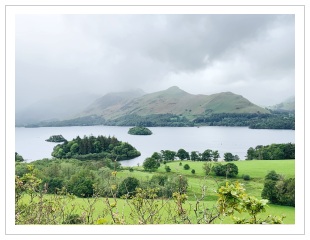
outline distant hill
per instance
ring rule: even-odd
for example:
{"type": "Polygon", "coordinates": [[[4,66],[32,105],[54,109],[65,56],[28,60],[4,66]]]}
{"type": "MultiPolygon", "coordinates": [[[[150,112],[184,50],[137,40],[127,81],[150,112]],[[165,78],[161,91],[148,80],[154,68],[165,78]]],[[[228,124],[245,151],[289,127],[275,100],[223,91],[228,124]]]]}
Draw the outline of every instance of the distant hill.
{"type": "Polygon", "coordinates": [[[37,123],[43,121],[48,122],[68,118],[80,112],[93,102],[101,96],[96,94],[82,93],[77,94],[70,94],[59,96],[55,96],[52,98],[44,100],[41,100],[22,110],[15,113],[15,125],[24,124],[37,123]]]}
{"type": "Polygon", "coordinates": [[[272,110],[279,110],[277,111],[281,110],[293,112],[295,111],[295,96],[291,96],[293,97],[290,97],[286,99],[282,102],[278,104],[272,105],[274,106],[269,106],[268,108],[272,110]]]}
{"type": "Polygon", "coordinates": [[[135,98],[142,96],[147,93],[140,89],[137,89],[132,91],[126,92],[113,93],[109,93],[91,103],[88,107],[81,112],[75,115],[74,118],[87,116],[96,114],[97,115],[102,115],[101,113],[107,109],[114,106],[119,106],[123,104],[129,100],[135,98]]]}
{"type": "Polygon", "coordinates": [[[229,92],[225,92],[209,95],[194,95],[186,92],[175,86],[169,88],[166,90],[143,95],[141,91],[137,93],[138,97],[134,97],[134,94],[120,93],[114,93],[108,94],[97,100],[84,110],[74,117],[82,117],[94,114],[104,117],[106,120],[113,119],[128,115],[135,114],[141,116],[145,116],[153,114],[167,114],[167,113],[184,116],[190,120],[202,115],[212,113],[270,113],[269,111],[254,104],[240,95],[229,92]]]}

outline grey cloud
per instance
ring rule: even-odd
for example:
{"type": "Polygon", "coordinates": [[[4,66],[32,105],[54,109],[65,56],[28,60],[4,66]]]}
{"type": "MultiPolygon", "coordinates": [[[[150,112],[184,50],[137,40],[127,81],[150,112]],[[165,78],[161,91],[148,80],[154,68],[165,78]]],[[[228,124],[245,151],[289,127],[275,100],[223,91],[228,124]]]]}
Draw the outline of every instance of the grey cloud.
{"type": "MultiPolygon", "coordinates": [[[[123,91],[128,89],[141,88],[148,92],[162,90],[171,80],[173,74],[173,79],[183,85],[190,84],[197,87],[191,90],[198,93],[205,93],[202,89],[225,91],[238,90],[237,86],[245,93],[251,92],[252,97],[256,95],[252,88],[266,81],[270,83],[271,88],[275,88],[281,81],[284,85],[280,88],[283,94],[293,95],[295,64],[295,26],[294,15],[264,15],[260,14],[246,15],[231,15],[226,15],[21,15],[16,17],[16,105],[26,104],[39,99],[43,96],[51,96],[68,92],[78,92],[87,91],[103,94],[113,91],[123,91]],[[200,76],[204,76],[204,81],[199,80],[200,76]],[[186,73],[189,77],[181,78],[186,73]]],[[[274,96],[273,100],[279,97],[280,92],[274,96]]]]}

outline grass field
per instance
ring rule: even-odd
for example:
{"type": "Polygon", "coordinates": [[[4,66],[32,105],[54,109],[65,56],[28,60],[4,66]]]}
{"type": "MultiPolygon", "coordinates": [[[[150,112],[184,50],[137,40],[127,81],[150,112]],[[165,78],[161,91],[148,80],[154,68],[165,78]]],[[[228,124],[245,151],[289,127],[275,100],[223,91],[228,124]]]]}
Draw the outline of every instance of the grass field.
{"type": "MultiPolygon", "coordinates": [[[[160,168],[154,172],[145,172],[142,167],[134,167],[135,171],[131,172],[127,170],[117,171],[117,177],[122,178],[129,177],[129,176],[137,178],[139,180],[150,180],[154,174],[181,174],[186,176],[188,180],[188,185],[187,194],[189,197],[189,202],[193,204],[195,201],[195,193],[199,198],[202,186],[207,186],[207,191],[208,196],[204,200],[209,206],[216,205],[217,197],[214,190],[217,190],[217,182],[222,182],[226,178],[213,175],[207,177],[202,167],[203,167],[204,162],[182,161],[182,166],[178,166],[181,161],[174,161],[172,162],[167,162],[171,169],[171,173],[166,173],[163,163],[160,168]],[[190,166],[189,170],[184,170],[183,167],[187,162],[190,166]],[[196,173],[192,175],[191,169],[195,169],[196,173]]],[[[233,162],[238,166],[239,172],[235,178],[228,178],[232,182],[237,181],[242,183],[248,195],[261,199],[261,194],[264,184],[264,178],[268,171],[269,170],[275,170],[278,174],[282,174],[288,177],[295,177],[295,160],[275,160],[271,161],[263,160],[260,161],[255,160],[251,161],[241,161],[233,162]],[[252,180],[246,181],[242,179],[242,174],[249,174],[252,180]]],[[[269,208],[267,208],[267,212],[260,215],[259,217],[266,217],[268,214],[281,216],[283,214],[287,216],[287,218],[283,220],[285,224],[295,224],[295,208],[292,207],[269,204],[269,208]]],[[[120,212],[124,211],[124,217],[128,216],[130,211],[128,205],[123,206],[125,202],[121,199],[117,199],[118,203],[118,208],[120,212]]],[[[100,199],[95,205],[94,217],[96,218],[99,214],[102,216],[103,204],[104,199],[100,199]]],[[[86,206],[87,200],[81,198],[77,198],[71,203],[78,203],[80,206],[76,213],[82,214],[83,205],[86,206]]],[[[223,220],[223,224],[233,224],[232,220],[228,217],[223,220]]],[[[133,224],[137,224],[130,221],[130,219],[126,219],[126,223],[133,224]]],[[[249,217],[245,214],[240,214],[244,217],[249,217]]],[[[240,217],[239,212],[234,215],[240,217]]],[[[22,199],[27,200],[27,195],[22,199]]],[[[110,198],[111,203],[115,201],[110,198]]],[[[174,204],[172,200],[170,204],[174,204]]]]}
{"type": "MultiPolygon", "coordinates": [[[[268,214],[281,216],[282,214],[287,215],[283,222],[286,224],[295,224],[295,208],[293,207],[282,206],[274,205],[270,204],[268,208],[266,213],[262,213],[257,216],[261,218],[266,218],[268,214]]],[[[124,217],[127,224],[139,224],[133,221],[128,217],[131,210],[130,209],[123,199],[117,199],[117,204],[120,215],[124,214],[124,217]]],[[[76,198],[75,200],[70,201],[68,205],[68,210],[72,204],[79,206],[75,213],[81,215],[84,210],[82,210],[88,206],[87,199],[80,198],[76,198]]],[[[96,202],[94,206],[95,210],[93,214],[95,220],[100,214],[101,218],[103,215],[103,211],[105,204],[105,199],[101,198],[96,202]]],[[[233,222],[229,217],[225,217],[222,224],[233,224],[233,222]]],[[[243,214],[235,213],[235,217],[244,217],[249,218],[248,214],[242,213],[243,214]]],[[[216,201],[207,201],[204,203],[208,206],[212,206],[216,204],[216,201]]],[[[185,204],[185,208],[189,210],[189,203],[195,204],[195,201],[188,201],[190,202],[185,204]]],[[[26,195],[23,197],[23,201],[27,201],[30,197],[26,195]]],[[[107,215],[104,218],[109,221],[111,220],[111,217],[107,215]]],[[[168,215],[165,211],[163,214],[163,219],[168,215]]],[[[114,203],[113,199],[109,198],[110,203],[114,203]]],[[[173,207],[174,205],[173,201],[169,202],[173,207]]],[[[215,223],[219,224],[221,222],[217,221],[215,223]]],[[[47,199],[50,195],[46,195],[47,199]]],[[[94,200],[90,199],[91,203],[94,200]]]]}

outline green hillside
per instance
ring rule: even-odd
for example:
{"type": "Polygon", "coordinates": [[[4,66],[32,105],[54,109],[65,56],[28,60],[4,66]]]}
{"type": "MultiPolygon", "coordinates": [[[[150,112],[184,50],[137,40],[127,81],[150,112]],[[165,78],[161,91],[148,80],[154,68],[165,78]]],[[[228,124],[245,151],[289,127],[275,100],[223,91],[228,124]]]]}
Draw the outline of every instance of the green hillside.
{"type": "Polygon", "coordinates": [[[276,110],[295,111],[295,96],[293,96],[288,98],[282,102],[278,104],[276,104],[272,106],[268,107],[269,109],[276,110]]]}
{"type": "Polygon", "coordinates": [[[169,88],[166,90],[148,94],[138,97],[130,99],[121,99],[117,96],[104,96],[101,100],[99,105],[99,99],[87,109],[77,116],[86,116],[90,114],[96,114],[102,116],[107,120],[114,119],[127,115],[136,114],[140,116],[145,116],[153,114],[165,114],[169,113],[177,115],[182,115],[191,120],[199,115],[211,113],[269,113],[269,111],[254,104],[241,96],[230,92],[226,92],[209,95],[201,95],[203,94],[196,95],[190,94],[175,86],[169,88]]]}

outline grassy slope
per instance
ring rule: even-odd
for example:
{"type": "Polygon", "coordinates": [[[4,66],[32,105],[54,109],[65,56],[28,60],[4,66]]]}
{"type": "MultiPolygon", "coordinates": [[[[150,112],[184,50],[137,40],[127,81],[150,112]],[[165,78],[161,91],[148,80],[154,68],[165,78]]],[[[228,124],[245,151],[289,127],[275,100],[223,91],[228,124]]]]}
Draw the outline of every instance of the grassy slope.
{"type": "MultiPolygon", "coordinates": [[[[203,114],[207,110],[211,110],[215,113],[245,113],[243,112],[254,113],[258,111],[262,113],[269,113],[269,111],[255,105],[240,95],[237,95],[230,92],[227,92],[209,95],[196,95],[190,94],[176,87],[172,87],[167,90],[144,95],[144,96],[125,101],[115,103],[103,109],[98,107],[92,109],[91,114],[103,115],[107,119],[114,119],[129,114],[135,114],[143,116],[154,114],[161,114],[170,113],[179,115],[182,114],[188,118],[191,119],[195,118],[195,115],[203,114]]],[[[80,114],[80,116],[85,116],[90,114],[90,112],[85,112],[80,114]]]]}

